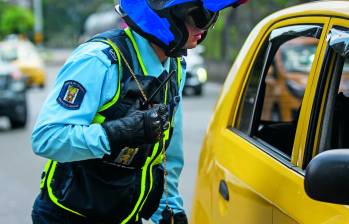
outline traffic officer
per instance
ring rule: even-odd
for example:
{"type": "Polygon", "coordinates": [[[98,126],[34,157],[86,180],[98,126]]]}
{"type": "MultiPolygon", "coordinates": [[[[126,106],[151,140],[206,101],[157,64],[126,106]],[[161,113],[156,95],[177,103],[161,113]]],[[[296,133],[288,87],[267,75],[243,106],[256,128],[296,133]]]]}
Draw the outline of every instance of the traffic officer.
{"type": "Polygon", "coordinates": [[[77,48],[66,62],[57,76],[54,88],[45,102],[32,134],[32,145],[35,153],[49,159],[42,176],[41,191],[34,204],[32,214],[33,223],[141,223],[142,218],[147,219],[151,218],[156,223],[187,223],[182,199],[178,191],[178,180],[183,166],[182,137],[182,92],[185,79],[185,63],[182,57],[188,49],[196,47],[205,37],[209,28],[215,23],[220,10],[232,6],[236,7],[247,0],[121,0],[116,10],[130,27],[124,30],[113,30],[97,35],[77,48]]]}

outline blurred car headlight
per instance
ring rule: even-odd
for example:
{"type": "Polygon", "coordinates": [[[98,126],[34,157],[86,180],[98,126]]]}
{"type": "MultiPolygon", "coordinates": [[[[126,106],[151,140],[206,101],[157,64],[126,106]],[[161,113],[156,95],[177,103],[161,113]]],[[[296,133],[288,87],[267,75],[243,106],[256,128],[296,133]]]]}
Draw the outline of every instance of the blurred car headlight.
{"type": "Polygon", "coordinates": [[[11,83],[10,86],[11,90],[17,92],[21,92],[25,90],[26,88],[25,80],[21,73],[19,71],[15,70],[10,75],[11,79],[11,83]]]}
{"type": "Polygon", "coordinates": [[[197,77],[198,75],[198,80],[202,83],[206,82],[207,80],[207,70],[205,68],[201,67],[199,67],[196,71],[197,77]]]}
{"type": "Polygon", "coordinates": [[[13,81],[10,88],[14,91],[17,92],[21,92],[25,90],[26,88],[26,86],[24,82],[22,81],[13,81]]]}

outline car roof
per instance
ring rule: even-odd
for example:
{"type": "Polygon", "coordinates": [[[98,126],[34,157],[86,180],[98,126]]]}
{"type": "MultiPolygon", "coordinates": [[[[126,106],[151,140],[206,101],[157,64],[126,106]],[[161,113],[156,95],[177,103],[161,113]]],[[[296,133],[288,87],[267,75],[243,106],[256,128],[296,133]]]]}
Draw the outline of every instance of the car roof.
{"type": "MultiPolygon", "coordinates": [[[[324,1],[319,1],[308,3],[301,4],[284,9],[276,12],[268,16],[258,23],[250,33],[249,37],[247,40],[247,42],[254,40],[260,33],[264,33],[268,28],[279,21],[286,19],[298,17],[317,16],[334,17],[338,17],[342,18],[349,19],[349,1],[341,1],[328,0],[324,1]]],[[[243,50],[247,50],[247,48],[243,50]]]]}
{"type": "Polygon", "coordinates": [[[269,21],[273,19],[279,20],[285,17],[285,18],[299,16],[312,16],[316,15],[319,16],[323,16],[340,17],[349,18],[349,1],[330,1],[326,0],[328,1],[317,1],[315,2],[302,4],[287,8],[279,11],[267,17],[269,21]]]}

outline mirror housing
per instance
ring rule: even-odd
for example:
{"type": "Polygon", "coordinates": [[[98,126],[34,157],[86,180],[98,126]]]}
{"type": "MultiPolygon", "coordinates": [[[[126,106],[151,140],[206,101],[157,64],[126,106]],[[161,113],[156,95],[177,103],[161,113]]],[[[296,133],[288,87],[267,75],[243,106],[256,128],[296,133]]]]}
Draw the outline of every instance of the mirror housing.
{"type": "Polygon", "coordinates": [[[315,200],[339,204],[349,205],[349,149],[338,149],[334,150],[331,150],[321,153],[311,160],[311,161],[307,167],[305,176],[304,185],[305,190],[308,196],[315,200]]]}

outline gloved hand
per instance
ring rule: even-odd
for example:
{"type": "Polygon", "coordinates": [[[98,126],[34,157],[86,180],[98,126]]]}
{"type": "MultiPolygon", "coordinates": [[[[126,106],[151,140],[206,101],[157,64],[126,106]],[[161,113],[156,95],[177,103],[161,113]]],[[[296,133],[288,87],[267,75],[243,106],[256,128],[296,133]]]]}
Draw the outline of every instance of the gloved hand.
{"type": "Polygon", "coordinates": [[[112,150],[119,150],[124,147],[134,147],[145,144],[153,144],[159,141],[162,136],[163,132],[168,128],[168,120],[169,114],[166,106],[162,104],[158,104],[153,107],[147,110],[142,111],[140,110],[136,110],[132,112],[125,117],[116,120],[108,121],[102,124],[102,126],[105,130],[112,150]]]}
{"type": "Polygon", "coordinates": [[[174,214],[171,215],[170,213],[166,214],[163,213],[166,213],[167,213],[165,209],[164,212],[162,213],[163,219],[162,218],[159,222],[159,224],[188,224],[188,222],[186,214],[183,212],[181,212],[174,214]],[[172,216],[173,218],[173,223],[172,220],[172,216]]]}

